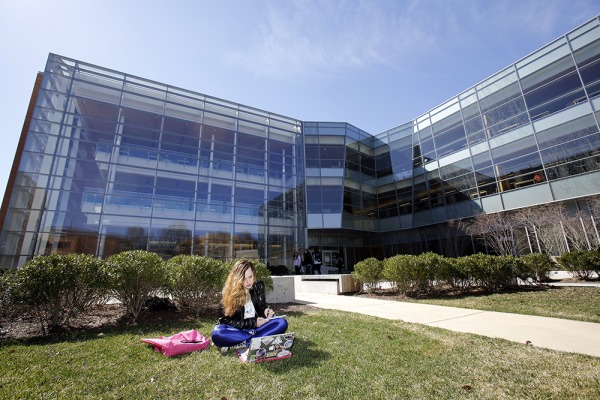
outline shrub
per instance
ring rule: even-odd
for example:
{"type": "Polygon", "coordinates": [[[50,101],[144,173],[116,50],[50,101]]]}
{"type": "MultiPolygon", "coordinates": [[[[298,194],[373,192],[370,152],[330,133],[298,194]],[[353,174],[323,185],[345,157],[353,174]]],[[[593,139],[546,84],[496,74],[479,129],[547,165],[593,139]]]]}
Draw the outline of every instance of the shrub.
{"type": "Polygon", "coordinates": [[[416,258],[415,282],[418,289],[419,290],[429,294],[434,289],[435,285],[440,285],[447,277],[445,271],[445,269],[448,263],[444,257],[436,253],[430,252],[420,254],[416,258]]]}
{"type": "Polygon", "coordinates": [[[125,306],[128,314],[136,322],[144,308],[145,302],[152,296],[167,288],[167,282],[166,271],[163,260],[158,254],[142,250],[133,250],[112,255],[107,260],[107,266],[110,282],[110,286],[113,296],[125,306]]]}
{"type": "Polygon", "coordinates": [[[467,257],[471,258],[475,265],[473,272],[474,278],[478,285],[492,292],[496,292],[502,287],[507,288],[515,285],[516,273],[519,267],[517,259],[512,256],[495,256],[478,253],[467,257]]]}
{"type": "MultiPolygon", "coordinates": [[[[551,271],[555,270],[557,266],[549,255],[544,253],[533,253],[522,256],[521,259],[528,269],[531,279],[535,282],[545,282],[549,280],[551,271]]],[[[526,280],[522,278],[522,276],[521,279],[526,280]]]]}
{"type": "Polygon", "coordinates": [[[600,252],[593,250],[584,250],[580,251],[577,251],[565,253],[558,258],[559,264],[574,277],[578,277],[585,280],[590,280],[594,278],[596,274],[600,275],[600,252]]]}
{"type": "Polygon", "coordinates": [[[512,272],[512,276],[509,277],[507,284],[509,286],[517,286],[518,282],[517,278],[521,279],[524,282],[534,281],[536,278],[533,270],[529,264],[524,261],[521,257],[505,256],[505,263],[511,264],[512,272]]]}
{"type": "Polygon", "coordinates": [[[17,307],[16,303],[12,299],[12,289],[14,278],[15,269],[6,269],[2,268],[0,271],[0,317],[5,317],[10,318],[17,311],[17,307]]]}
{"type": "Polygon", "coordinates": [[[510,288],[517,285],[517,280],[516,280],[518,272],[525,269],[524,263],[519,259],[510,255],[504,256],[493,256],[492,270],[490,272],[490,278],[489,282],[493,285],[487,287],[493,291],[497,291],[501,288],[510,288]]]}
{"type": "Polygon", "coordinates": [[[412,255],[398,255],[388,258],[383,261],[383,266],[382,277],[387,280],[393,283],[393,284],[398,291],[405,294],[413,290],[415,283],[416,256],[412,255]]]}
{"type": "Polygon", "coordinates": [[[287,266],[283,265],[279,265],[273,266],[269,265],[268,270],[269,270],[271,275],[276,276],[281,276],[288,275],[289,273],[287,266]]]}
{"type": "Polygon", "coordinates": [[[456,258],[447,258],[445,263],[440,273],[440,279],[447,284],[454,290],[467,291],[471,289],[473,284],[472,273],[472,267],[467,258],[463,257],[456,258]]]}
{"type": "Polygon", "coordinates": [[[470,276],[474,286],[480,287],[483,286],[486,279],[485,275],[487,271],[492,268],[488,266],[492,261],[489,255],[479,253],[469,255],[467,256],[461,257],[461,262],[464,266],[470,276]]]}
{"type": "MultiPolygon", "coordinates": [[[[468,291],[474,289],[479,283],[477,279],[479,272],[479,268],[478,263],[480,260],[478,256],[474,254],[474,255],[460,257],[456,259],[454,269],[455,267],[457,271],[456,280],[457,278],[457,283],[463,291],[468,291]]],[[[480,256],[484,256],[481,253],[480,256]]]]}
{"type": "Polygon", "coordinates": [[[104,262],[90,255],[69,254],[67,255],[55,255],[37,256],[16,270],[12,279],[11,295],[14,301],[24,306],[34,314],[39,320],[44,334],[47,327],[51,330],[67,324],[70,318],[83,311],[88,307],[105,299],[107,290],[107,282],[104,270],[104,262]]]}
{"type": "Polygon", "coordinates": [[[354,266],[354,270],[351,275],[360,282],[367,287],[367,292],[372,292],[376,287],[378,282],[382,279],[383,267],[383,263],[375,258],[371,257],[359,262],[354,266]]]}
{"type": "Polygon", "coordinates": [[[178,255],[168,260],[166,264],[170,291],[174,298],[179,304],[181,308],[190,310],[194,312],[198,315],[202,309],[214,304],[218,304],[220,293],[225,281],[228,271],[221,261],[204,256],[190,255],[178,255]]]}
{"type": "Polygon", "coordinates": [[[65,262],[68,267],[73,269],[76,273],[75,285],[67,292],[68,302],[73,309],[79,312],[84,310],[91,306],[105,303],[108,298],[108,277],[106,273],[105,262],[90,254],[69,254],[62,256],[65,262]]]}
{"type": "Polygon", "coordinates": [[[263,263],[255,259],[251,261],[255,268],[256,272],[256,280],[262,280],[265,284],[266,291],[270,291],[273,290],[273,281],[271,277],[270,272],[264,263],[263,263]]]}
{"type": "Polygon", "coordinates": [[[447,275],[449,262],[441,255],[431,252],[426,252],[417,256],[411,255],[398,255],[384,260],[383,277],[387,280],[392,281],[397,289],[402,293],[417,292],[430,293],[436,284],[440,285],[446,280],[450,278],[447,275]]]}

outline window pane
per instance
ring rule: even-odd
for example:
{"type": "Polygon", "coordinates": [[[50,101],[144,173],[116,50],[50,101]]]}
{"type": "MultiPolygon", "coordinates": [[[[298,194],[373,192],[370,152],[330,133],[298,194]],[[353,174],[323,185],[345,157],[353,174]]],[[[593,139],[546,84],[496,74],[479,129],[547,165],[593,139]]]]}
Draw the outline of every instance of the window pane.
{"type": "Polygon", "coordinates": [[[513,100],[484,114],[482,119],[487,127],[492,126],[498,123],[511,118],[526,111],[525,105],[523,100],[520,96],[519,98],[513,100]]]}

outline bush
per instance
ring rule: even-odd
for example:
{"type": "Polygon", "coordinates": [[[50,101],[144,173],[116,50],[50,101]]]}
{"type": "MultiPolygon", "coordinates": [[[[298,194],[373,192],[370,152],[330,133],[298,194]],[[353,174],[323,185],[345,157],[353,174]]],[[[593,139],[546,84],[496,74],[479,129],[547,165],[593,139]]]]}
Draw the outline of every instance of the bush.
{"type": "Polygon", "coordinates": [[[14,278],[15,269],[6,269],[2,268],[0,271],[0,317],[11,318],[17,311],[17,305],[12,299],[12,289],[14,278]]]}
{"type": "Polygon", "coordinates": [[[289,273],[287,266],[283,265],[277,265],[275,266],[269,266],[268,269],[269,270],[271,275],[276,276],[281,276],[288,275],[289,273]]]}
{"type": "Polygon", "coordinates": [[[492,256],[492,268],[489,272],[486,288],[495,292],[502,288],[510,288],[516,286],[517,282],[516,280],[518,272],[524,269],[524,263],[514,256],[492,256]]]}
{"type": "MultiPolygon", "coordinates": [[[[273,290],[273,281],[271,277],[270,272],[264,263],[260,262],[259,260],[253,259],[251,261],[255,268],[256,272],[256,280],[262,280],[265,285],[266,291],[270,291],[273,290]]],[[[229,272],[229,269],[226,271],[229,272]]]]}
{"type": "MultiPolygon", "coordinates": [[[[526,266],[530,277],[534,282],[547,282],[550,277],[550,272],[556,269],[557,266],[550,256],[544,253],[532,253],[521,257],[521,259],[526,266]]],[[[520,276],[521,279],[525,280],[520,276]]]]}
{"type": "Polygon", "coordinates": [[[218,304],[220,299],[219,296],[226,279],[228,271],[221,261],[204,256],[190,255],[178,255],[168,260],[166,264],[170,291],[174,298],[179,304],[181,308],[190,310],[194,312],[198,315],[203,309],[211,305],[218,304]]]}
{"type": "Polygon", "coordinates": [[[492,263],[490,256],[481,253],[477,253],[467,256],[461,257],[460,261],[463,265],[465,269],[471,277],[473,287],[477,286],[478,287],[483,286],[486,279],[485,275],[491,268],[490,264],[492,263]]]}
{"type": "Polygon", "coordinates": [[[512,256],[495,256],[478,253],[467,257],[473,262],[473,277],[477,284],[482,287],[491,292],[496,292],[501,288],[507,288],[515,285],[516,274],[520,267],[516,258],[512,256]]]}
{"type": "Polygon", "coordinates": [[[451,268],[455,268],[456,270],[455,280],[458,287],[460,287],[462,291],[468,291],[474,289],[478,284],[477,278],[479,275],[479,257],[484,255],[480,254],[478,255],[473,255],[456,258],[451,268]]]}
{"type": "Polygon", "coordinates": [[[74,286],[67,293],[71,307],[78,311],[82,311],[91,306],[101,304],[106,302],[108,298],[108,277],[106,273],[106,265],[104,261],[89,254],[68,254],[63,256],[67,265],[76,272],[76,281],[74,286]]]}
{"type": "Polygon", "coordinates": [[[565,253],[558,258],[558,261],[561,266],[573,276],[581,279],[588,280],[594,279],[596,274],[600,275],[600,252],[593,250],[584,250],[580,251],[577,251],[565,253]]]}
{"type": "Polygon", "coordinates": [[[445,271],[445,269],[448,263],[444,257],[436,253],[430,252],[420,254],[416,258],[416,270],[415,281],[417,289],[426,293],[430,293],[434,288],[436,284],[439,285],[447,278],[445,271]]]}
{"type": "Polygon", "coordinates": [[[378,282],[382,279],[383,267],[383,263],[375,258],[371,257],[359,262],[354,266],[354,270],[351,275],[360,282],[367,287],[367,292],[372,292],[376,287],[378,282]]]}
{"type": "Polygon", "coordinates": [[[414,289],[415,283],[416,256],[412,255],[398,255],[388,258],[383,261],[383,266],[382,277],[386,280],[391,281],[398,292],[405,294],[414,289]]]}
{"type": "Polygon", "coordinates": [[[67,324],[70,318],[85,310],[89,306],[96,304],[106,299],[107,287],[107,278],[104,272],[104,262],[90,255],[70,254],[66,255],[55,255],[37,256],[16,270],[11,279],[11,297],[15,302],[24,306],[34,314],[39,320],[44,334],[47,327],[51,330],[67,324]]]}
{"type": "Polygon", "coordinates": [[[521,257],[505,256],[506,260],[504,261],[507,263],[512,264],[512,275],[509,279],[508,286],[516,286],[519,284],[517,278],[521,279],[524,282],[534,281],[536,278],[533,270],[528,263],[524,261],[521,257]]]}
{"type": "Polygon", "coordinates": [[[162,259],[158,254],[142,250],[133,250],[112,255],[107,260],[107,266],[110,282],[110,287],[114,297],[122,303],[126,308],[128,314],[135,322],[144,309],[145,302],[152,296],[157,294],[162,290],[167,289],[167,278],[165,266],[162,259]]]}
{"type": "Polygon", "coordinates": [[[448,285],[454,290],[467,291],[472,288],[473,282],[470,265],[464,257],[457,258],[446,258],[443,267],[439,272],[439,279],[448,285]]]}
{"type": "Polygon", "coordinates": [[[392,281],[397,289],[402,293],[417,292],[421,292],[430,293],[436,284],[440,284],[449,279],[447,275],[449,262],[441,255],[431,252],[426,252],[417,256],[411,255],[398,255],[384,260],[383,277],[387,280],[392,281]]]}

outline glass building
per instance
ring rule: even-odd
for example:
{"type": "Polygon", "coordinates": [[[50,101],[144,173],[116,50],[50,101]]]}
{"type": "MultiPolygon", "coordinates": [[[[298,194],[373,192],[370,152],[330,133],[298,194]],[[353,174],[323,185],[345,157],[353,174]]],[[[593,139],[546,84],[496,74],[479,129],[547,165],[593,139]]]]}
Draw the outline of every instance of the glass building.
{"type": "Polygon", "coordinates": [[[578,209],[587,197],[600,194],[600,24],[597,16],[591,20],[417,118],[384,132],[373,135],[346,123],[306,122],[51,54],[36,83],[0,214],[0,247],[1,267],[17,267],[36,254],[83,252],[103,257],[129,249],[147,249],[168,257],[178,254],[197,254],[226,259],[244,256],[289,266],[293,250],[320,248],[326,268],[341,254],[348,267],[365,258],[426,251],[447,253],[448,221],[554,202],[566,202],[578,209]]]}

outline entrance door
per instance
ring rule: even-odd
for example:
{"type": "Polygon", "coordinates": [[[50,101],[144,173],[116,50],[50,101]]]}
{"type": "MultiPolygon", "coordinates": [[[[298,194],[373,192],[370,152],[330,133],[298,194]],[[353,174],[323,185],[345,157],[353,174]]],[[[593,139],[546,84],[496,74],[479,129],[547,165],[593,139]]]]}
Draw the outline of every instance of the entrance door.
{"type": "Polygon", "coordinates": [[[329,250],[325,250],[323,251],[322,252],[322,273],[335,273],[336,271],[334,265],[335,267],[335,261],[333,256],[333,252],[329,250]]]}

